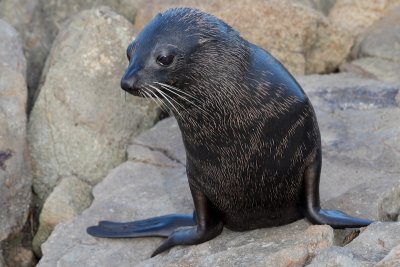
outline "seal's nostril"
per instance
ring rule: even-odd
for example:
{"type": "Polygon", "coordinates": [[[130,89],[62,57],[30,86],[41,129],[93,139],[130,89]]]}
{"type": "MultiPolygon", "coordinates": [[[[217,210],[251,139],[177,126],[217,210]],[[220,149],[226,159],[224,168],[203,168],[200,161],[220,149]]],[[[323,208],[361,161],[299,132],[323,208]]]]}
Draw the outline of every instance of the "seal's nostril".
{"type": "Polygon", "coordinates": [[[121,81],[121,85],[120,83],[121,88],[127,91],[128,91],[132,88],[132,84],[128,79],[124,79],[124,77],[121,81]]]}

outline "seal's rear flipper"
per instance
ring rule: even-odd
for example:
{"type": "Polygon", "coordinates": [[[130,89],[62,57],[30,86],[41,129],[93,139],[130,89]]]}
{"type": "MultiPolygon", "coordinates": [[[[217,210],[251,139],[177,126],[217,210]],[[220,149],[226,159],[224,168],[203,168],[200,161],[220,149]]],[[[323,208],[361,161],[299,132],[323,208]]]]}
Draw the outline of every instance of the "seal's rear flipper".
{"type": "Polygon", "coordinates": [[[156,236],[167,237],[175,230],[180,227],[187,226],[192,226],[196,224],[195,215],[177,214],[171,214],[147,219],[129,222],[122,222],[100,221],[98,225],[87,228],[87,233],[93,236],[98,237],[113,238],[136,237],[156,236]]]}
{"type": "Polygon", "coordinates": [[[363,227],[368,225],[372,223],[373,221],[365,219],[356,218],[349,215],[343,212],[336,210],[325,210],[320,208],[319,189],[319,183],[321,167],[321,156],[320,152],[317,152],[315,158],[311,164],[306,168],[304,175],[304,185],[305,207],[305,215],[307,219],[311,222],[315,224],[326,224],[331,226],[331,227],[340,229],[343,228],[354,228],[363,227]]]}

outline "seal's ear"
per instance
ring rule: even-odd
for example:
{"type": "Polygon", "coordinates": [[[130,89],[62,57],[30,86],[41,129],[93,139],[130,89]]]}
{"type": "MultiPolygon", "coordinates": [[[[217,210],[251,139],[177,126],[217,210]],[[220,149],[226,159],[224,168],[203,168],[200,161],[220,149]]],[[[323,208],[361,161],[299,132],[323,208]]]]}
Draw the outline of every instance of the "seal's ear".
{"type": "Polygon", "coordinates": [[[208,44],[213,42],[217,42],[218,40],[214,38],[202,38],[198,39],[198,45],[202,46],[203,45],[208,44]]]}

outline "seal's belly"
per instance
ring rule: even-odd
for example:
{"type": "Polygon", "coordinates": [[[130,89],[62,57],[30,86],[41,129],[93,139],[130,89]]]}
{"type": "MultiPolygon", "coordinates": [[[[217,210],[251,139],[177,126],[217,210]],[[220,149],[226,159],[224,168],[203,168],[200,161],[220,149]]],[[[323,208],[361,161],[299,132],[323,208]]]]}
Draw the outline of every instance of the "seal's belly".
{"type": "Polygon", "coordinates": [[[303,168],[297,166],[287,173],[268,173],[268,169],[261,168],[253,169],[259,164],[256,163],[247,165],[247,170],[237,165],[223,166],[218,166],[214,167],[209,165],[206,169],[202,164],[202,171],[209,170],[201,175],[189,176],[190,182],[202,192],[206,195],[209,200],[219,209],[223,217],[224,222],[227,227],[234,230],[246,230],[264,227],[286,224],[294,221],[303,217],[301,211],[302,195],[302,186],[303,168]]]}

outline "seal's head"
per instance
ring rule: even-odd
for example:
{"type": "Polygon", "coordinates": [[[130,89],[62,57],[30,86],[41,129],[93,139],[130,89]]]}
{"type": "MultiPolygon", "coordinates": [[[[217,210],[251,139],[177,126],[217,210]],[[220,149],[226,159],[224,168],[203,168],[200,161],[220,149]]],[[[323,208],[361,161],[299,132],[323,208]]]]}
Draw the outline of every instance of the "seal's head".
{"type": "MultiPolygon", "coordinates": [[[[236,31],[222,21],[210,15],[195,9],[185,8],[174,8],[156,16],[140,33],[127,49],[129,64],[121,81],[121,88],[132,94],[147,97],[168,98],[178,98],[177,94],[183,96],[188,94],[201,98],[202,87],[210,87],[210,81],[217,82],[217,77],[224,77],[223,73],[227,69],[240,70],[240,58],[245,53],[237,51],[244,47],[234,40],[239,39],[243,40],[236,31]],[[191,87],[195,89],[187,89],[191,87]]],[[[235,72],[230,70],[228,75],[232,76],[235,72]]]]}

